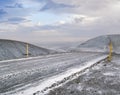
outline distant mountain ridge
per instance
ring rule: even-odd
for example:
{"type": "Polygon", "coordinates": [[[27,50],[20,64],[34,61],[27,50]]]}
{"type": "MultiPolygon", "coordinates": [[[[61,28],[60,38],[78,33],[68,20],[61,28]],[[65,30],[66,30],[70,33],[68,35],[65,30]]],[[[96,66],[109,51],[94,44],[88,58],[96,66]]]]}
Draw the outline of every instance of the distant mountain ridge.
{"type": "Polygon", "coordinates": [[[26,44],[28,44],[29,57],[32,57],[41,55],[45,55],[53,53],[55,53],[55,51],[54,51],[40,47],[34,45],[24,42],[17,41],[13,40],[0,39],[0,60],[6,60],[13,59],[22,58],[26,57],[26,44]]]}

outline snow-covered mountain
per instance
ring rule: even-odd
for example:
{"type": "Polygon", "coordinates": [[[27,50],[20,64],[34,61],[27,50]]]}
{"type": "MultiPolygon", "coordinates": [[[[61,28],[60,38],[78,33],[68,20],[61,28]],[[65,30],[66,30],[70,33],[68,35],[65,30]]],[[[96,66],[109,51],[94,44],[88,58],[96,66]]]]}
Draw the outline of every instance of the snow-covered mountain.
{"type": "MultiPolygon", "coordinates": [[[[0,60],[6,60],[11,59],[22,58],[26,57],[26,45],[27,43],[18,41],[8,40],[0,39],[0,60]]],[[[28,43],[28,45],[29,57],[37,56],[42,55],[51,54],[49,53],[54,53],[54,51],[47,49],[36,46],[28,43]]]]}
{"type": "Polygon", "coordinates": [[[77,46],[75,50],[86,51],[90,51],[97,52],[95,51],[102,52],[108,52],[109,50],[109,48],[108,47],[111,40],[113,47],[113,52],[118,53],[120,54],[120,35],[106,35],[104,36],[100,36],[89,40],[77,46]]]}

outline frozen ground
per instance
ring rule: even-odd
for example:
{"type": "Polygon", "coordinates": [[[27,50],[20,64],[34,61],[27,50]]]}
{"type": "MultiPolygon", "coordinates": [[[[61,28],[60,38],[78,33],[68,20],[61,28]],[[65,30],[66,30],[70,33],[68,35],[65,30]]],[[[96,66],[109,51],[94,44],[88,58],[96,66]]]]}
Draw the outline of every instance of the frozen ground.
{"type": "MultiPolygon", "coordinates": [[[[86,65],[85,62],[95,59],[104,55],[106,55],[102,53],[98,53],[82,52],[77,52],[79,53],[73,52],[75,53],[68,53],[58,54],[42,56],[34,58],[29,59],[25,59],[16,61],[11,61],[1,62],[0,65],[0,95],[7,95],[3,93],[12,91],[13,94],[16,90],[18,87],[20,91],[20,88],[25,89],[26,87],[29,88],[29,87],[34,85],[32,84],[37,81],[38,84],[39,79],[42,83],[42,81],[52,76],[54,76],[66,71],[67,70],[74,67],[79,66],[84,66],[86,65]]],[[[11,94],[6,94],[9,95],[11,94]]],[[[16,95],[18,95],[17,93],[16,95]]]]}
{"type": "MultiPolygon", "coordinates": [[[[68,50],[70,52],[67,52],[55,54],[56,52],[34,46],[29,44],[29,52],[31,57],[29,58],[25,59],[25,58],[17,60],[12,60],[0,61],[0,95],[45,95],[43,94],[52,95],[120,95],[120,64],[119,66],[120,58],[119,60],[120,54],[120,35],[106,35],[108,36],[103,36],[97,37],[84,43],[80,45],[76,48],[68,50]],[[113,53],[118,55],[114,55],[112,62],[102,62],[98,65],[91,68],[89,68],[101,60],[106,58],[109,50],[108,45],[110,41],[112,42],[113,46],[113,53]],[[51,54],[52,55],[47,55],[47,54],[51,54]],[[37,56],[37,57],[32,57],[33,56],[37,56]],[[38,56],[39,55],[43,55],[42,56],[38,56]],[[46,93],[49,92],[48,94],[46,93]]],[[[0,46],[1,44],[0,51],[0,60],[7,59],[20,58],[25,57],[25,49],[26,43],[17,42],[9,41],[5,40],[7,41],[0,41],[0,46]]]]}
{"type": "Polygon", "coordinates": [[[89,69],[82,73],[81,74],[77,79],[73,79],[75,80],[69,82],[63,86],[60,87],[50,91],[50,93],[46,95],[120,95],[120,58],[119,60],[120,56],[120,55],[114,55],[112,62],[103,62],[98,65],[95,66],[89,69]]]}

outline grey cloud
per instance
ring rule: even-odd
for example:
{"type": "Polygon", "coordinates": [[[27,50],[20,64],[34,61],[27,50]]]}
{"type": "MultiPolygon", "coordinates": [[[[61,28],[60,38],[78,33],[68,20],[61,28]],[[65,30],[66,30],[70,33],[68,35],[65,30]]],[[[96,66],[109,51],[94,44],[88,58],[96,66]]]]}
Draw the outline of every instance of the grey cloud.
{"type": "Polygon", "coordinates": [[[55,13],[56,15],[56,13],[61,14],[71,13],[76,14],[81,14],[94,15],[98,15],[105,9],[109,9],[109,7],[110,7],[114,4],[118,4],[116,3],[120,2],[119,0],[113,0],[115,1],[111,0],[75,0],[77,1],[73,0],[51,0],[53,1],[49,0],[40,0],[38,1],[44,3],[42,4],[46,3],[45,4],[41,9],[41,11],[49,10],[53,10],[51,12],[55,13]]]}
{"type": "Polygon", "coordinates": [[[0,7],[2,7],[2,9],[5,5],[12,4],[17,0],[0,0],[0,7]]]}
{"type": "Polygon", "coordinates": [[[22,17],[10,17],[12,18],[8,18],[1,20],[0,19],[0,23],[6,24],[4,23],[9,24],[19,24],[25,22],[23,23],[31,21],[29,20],[28,20],[22,17]]]}
{"type": "Polygon", "coordinates": [[[0,17],[5,15],[6,14],[8,13],[3,9],[0,9],[0,17]]]}
{"type": "Polygon", "coordinates": [[[14,17],[12,18],[8,18],[7,22],[13,24],[18,24],[22,22],[28,21],[30,21],[26,19],[21,17],[14,17]]]}
{"type": "Polygon", "coordinates": [[[59,9],[62,8],[73,8],[74,6],[62,3],[57,3],[51,0],[47,0],[45,5],[40,9],[40,11],[53,10],[59,9]]]}
{"type": "Polygon", "coordinates": [[[18,22],[27,20],[24,18],[19,17],[15,17],[13,18],[9,18],[8,21],[13,21],[14,22],[18,21],[18,22]]]}
{"type": "Polygon", "coordinates": [[[19,3],[15,3],[14,5],[10,5],[4,6],[7,8],[23,8],[23,5],[19,3]]]}
{"type": "MultiPolygon", "coordinates": [[[[59,25],[44,25],[38,26],[36,25],[27,27],[25,26],[18,26],[20,27],[15,30],[16,35],[12,35],[12,36],[18,37],[19,35],[19,38],[24,38],[24,40],[27,39],[29,40],[33,38],[40,42],[43,39],[51,40],[51,39],[49,36],[48,38],[46,33],[46,37],[46,38],[41,37],[40,32],[43,31],[48,31],[52,30],[57,31],[63,35],[64,37],[79,38],[89,38],[101,35],[109,34],[111,33],[118,34],[116,33],[120,34],[120,7],[116,4],[120,5],[118,0],[75,0],[53,0],[51,5],[47,4],[50,6],[45,6],[49,0],[38,0],[45,4],[42,8],[44,8],[40,11],[51,10],[52,10],[56,12],[56,15],[60,15],[57,13],[65,13],[71,15],[73,14],[90,16],[91,17],[99,17],[101,18],[97,20],[89,25],[81,25],[81,22],[85,19],[83,18],[75,18],[74,21],[75,19],[74,23],[67,23],[59,25]],[[78,6],[73,8],[67,6],[63,6],[64,5],[69,5],[67,4],[78,6]],[[36,30],[37,31],[39,32],[39,35],[35,34],[34,34],[36,30]],[[64,34],[64,33],[67,35],[66,37],[64,34]],[[62,9],[61,7],[62,5],[63,7],[62,9]],[[67,7],[67,9],[65,8],[67,7]],[[52,6],[53,5],[55,6],[52,6]],[[113,8],[114,7],[116,8],[113,8]],[[72,14],[69,14],[70,13],[72,14]],[[33,36],[34,35],[34,38],[33,36]]],[[[12,18],[7,20],[9,20],[9,22],[22,22],[27,21],[23,18],[12,18]]],[[[52,39],[54,42],[57,37],[56,37],[52,39]]],[[[1,10],[1,14],[3,12],[4,14],[4,10],[1,10]]],[[[61,36],[60,36],[61,38],[63,37],[61,36]]],[[[11,35],[11,33],[8,34],[10,34],[11,35]]]]}

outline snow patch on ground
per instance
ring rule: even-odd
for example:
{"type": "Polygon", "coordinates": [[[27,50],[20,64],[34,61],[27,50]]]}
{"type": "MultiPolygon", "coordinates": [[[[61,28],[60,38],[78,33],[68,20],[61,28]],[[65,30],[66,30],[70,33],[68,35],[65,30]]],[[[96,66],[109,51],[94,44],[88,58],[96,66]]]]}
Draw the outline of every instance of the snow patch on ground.
{"type": "Polygon", "coordinates": [[[77,78],[71,81],[60,87],[50,91],[51,92],[46,95],[120,95],[120,72],[119,74],[120,70],[120,63],[119,65],[120,60],[118,55],[114,55],[116,56],[113,56],[113,60],[110,62],[102,62],[99,64],[89,69],[89,72],[86,73],[81,75],[77,78]],[[117,62],[115,61],[118,60],[117,62]]]}
{"type": "MultiPolygon", "coordinates": [[[[50,90],[52,89],[49,89],[47,91],[43,92],[40,91],[45,91],[43,90],[47,87],[49,87],[53,84],[57,82],[61,81],[65,78],[68,77],[77,72],[79,72],[89,67],[99,61],[106,58],[108,56],[106,55],[103,56],[99,57],[88,62],[84,62],[86,63],[82,66],[77,67],[79,66],[75,67],[77,68],[72,68],[63,73],[60,74],[56,76],[54,76],[43,81],[42,80],[42,84],[41,82],[38,86],[29,88],[23,91],[13,94],[11,95],[33,95],[33,93],[38,92],[39,92],[39,95],[42,95],[46,93],[50,90]]],[[[51,88],[53,89],[55,88],[51,88]]]]}

